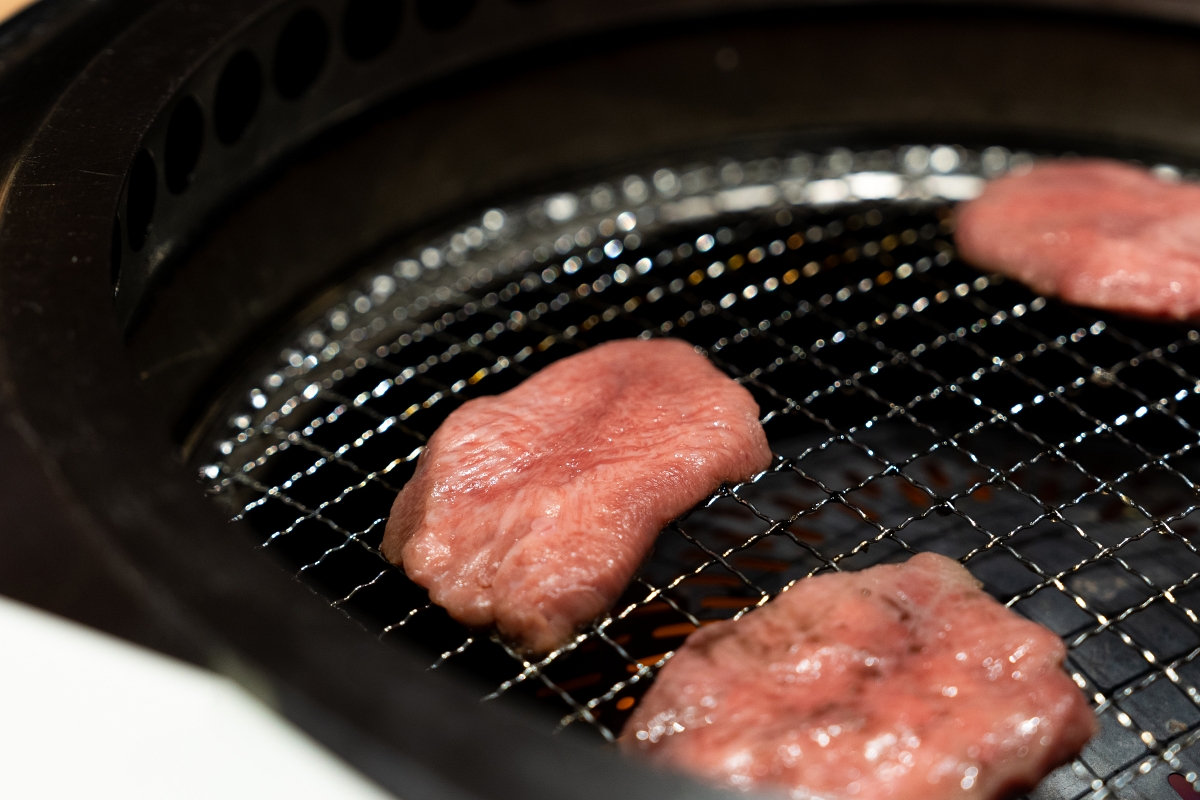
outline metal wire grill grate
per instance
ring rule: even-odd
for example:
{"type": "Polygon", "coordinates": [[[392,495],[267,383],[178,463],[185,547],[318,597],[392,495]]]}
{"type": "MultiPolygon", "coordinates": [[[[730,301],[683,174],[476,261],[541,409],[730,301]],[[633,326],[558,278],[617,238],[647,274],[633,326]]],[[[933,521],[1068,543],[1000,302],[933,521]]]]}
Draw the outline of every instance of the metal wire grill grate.
{"type": "MultiPolygon", "coordinates": [[[[1077,761],[1053,773],[1033,795],[1040,798],[1168,796],[1167,774],[1200,774],[1200,552],[1196,548],[1200,438],[1200,331],[1093,315],[1035,296],[1016,284],[981,275],[955,260],[949,203],[914,190],[911,150],[816,160],[791,199],[783,181],[718,188],[729,165],[710,169],[700,190],[688,194],[685,173],[661,170],[651,178],[662,201],[619,214],[591,193],[596,224],[557,236],[579,213],[579,194],[550,197],[533,209],[549,216],[512,239],[490,236],[507,218],[494,210],[474,227],[376,277],[286,350],[217,445],[221,460],[203,469],[212,493],[263,534],[263,545],[297,567],[301,575],[382,638],[405,637],[429,649],[433,668],[454,664],[494,683],[493,697],[514,693],[560,708],[563,726],[582,723],[610,741],[672,651],[697,627],[760,605],[798,579],[827,570],[857,569],[928,549],[957,558],[1003,603],[1059,633],[1069,646],[1068,671],[1096,706],[1103,730],[1077,761]],[[664,334],[691,341],[756,395],[776,458],[771,469],[746,484],[724,488],[661,533],[654,553],[614,610],[565,648],[537,662],[526,661],[495,637],[457,625],[376,551],[393,497],[410,475],[422,444],[449,412],[471,396],[504,391],[544,365],[606,339],[664,334]],[[857,169],[862,158],[891,159],[896,172],[857,169]],[[866,202],[868,181],[893,187],[866,202]]],[[[987,161],[958,148],[963,170],[987,161]]],[[[970,188],[974,176],[929,174],[970,188]]]]}

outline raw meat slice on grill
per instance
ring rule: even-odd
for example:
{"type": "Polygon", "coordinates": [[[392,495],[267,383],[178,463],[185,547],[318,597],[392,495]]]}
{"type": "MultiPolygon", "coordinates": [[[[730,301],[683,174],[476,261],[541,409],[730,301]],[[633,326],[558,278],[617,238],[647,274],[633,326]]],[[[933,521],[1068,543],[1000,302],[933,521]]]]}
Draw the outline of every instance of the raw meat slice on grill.
{"type": "Polygon", "coordinates": [[[870,798],[874,800],[994,799],[1030,786],[1077,753],[1096,730],[1095,718],[1081,692],[1061,668],[1065,646],[1053,633],[1016,615],[985,594],[964,567],[942,556],[924,552],[904,563],[804,579],[767,605],[738,620],[717,623],[695,632],[667,663],[625,727],[619,742],[624,750],[728,787],[742,790],[784,788],[794,798],[870,798]]]}
{"type": "Polygon", "coordinates": [[[622,593],[662,527],[726,482],[740,482],[767,468],[772,458],[753,397],[682,340],[612,341],[554,363],[503,395],[473,399],[451,414],[430,439],[413,476],[394,502],[382,545],[383,552],[456,619],[474,628],[495,624],[501,634],[528,652],[545,653],[567,642],[578,629],[609,608],[622,593]]]}
{"type": "Polygon", "coordinates": [[[1200,315],[1200,185],[1165,182],[1146,170],[1114,161],[1091,159],[1039,163],[1026,174],[1002,177],[989,183],[980,197],[961,206],[957,213],[956,242],[962,257],[979,267],[1012,276],[1041,293],[1060,296],[1068,302],[1156,318],[1187,319],[1200,315]]]}

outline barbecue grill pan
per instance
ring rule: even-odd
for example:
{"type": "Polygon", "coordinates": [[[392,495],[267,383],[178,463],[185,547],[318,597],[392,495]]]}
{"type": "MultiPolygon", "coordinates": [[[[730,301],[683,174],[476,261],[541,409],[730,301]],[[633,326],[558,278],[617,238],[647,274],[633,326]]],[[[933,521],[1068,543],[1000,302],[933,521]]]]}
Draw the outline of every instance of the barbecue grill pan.
{"type": "Polygon", "coordinates": [[[959,187],[1032,154],[1096,153],[1186,172],[1200,165],[1200,118],[1189,90],[1200,63],[1195,12],[1187,3],[875,5],[537,2],[80,3],[46,0],[0,28],[0,155],[5,166],[0,223],[5,477],[0,591],[233,676],[376,780],[404,797],[701,796],[710,791],[616,758],[602,742],[693,624],[734,614],[814,570],[861,566],[927,548],[962,557],[996,596],[1061,633],[1072,647],[1068,667],[1097,703],[1105,731],[1089,752],[1038,789],[1038,796],[1170,796],[1169,772],[1195,782],[1193,551],[1192,331],[1067,309],[971,271],[954,258],[947,208],[959,187]],[[455,628],[371,553],[373,524],[429,425],[471,392],[493,391],[582,344],[637,334],[683,335],[758,395],[779,461],[758,481],[723,492],[667,531],[614,618],[547,664],[525,664],[499,642],[455,628]],[[625,210],[636,225],[605,229],[625,210]]]}

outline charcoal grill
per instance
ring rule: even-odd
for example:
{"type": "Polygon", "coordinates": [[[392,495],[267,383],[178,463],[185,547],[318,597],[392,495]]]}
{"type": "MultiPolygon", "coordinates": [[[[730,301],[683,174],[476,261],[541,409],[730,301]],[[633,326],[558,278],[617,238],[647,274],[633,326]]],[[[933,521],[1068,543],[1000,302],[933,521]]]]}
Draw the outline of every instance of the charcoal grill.
{"type": "MultiPolygon", "coordinates": [[[[453,664],[493,684],[485,700],[518,693],[559,712],[559,729],[579,723],[611,743],[648,685],[687,635],[708,622],[737,617],[810,575],[893,561],[927,549],[957,558],[1003,603],[1065,636],[1072,678],[1093,700],[1104,731],[1079,760],[1053,774],[1035,795],[1046,799],[1165,783],[1173,769],[1195,783],[1200,635],[1192,585],[1200,575],[1196,544],[1194,427],[1200,330],[1135,323],[1075,310],[963,265],[954,255],[951,200],[976,195],[987,176],[1029,168],[1031,154],[943,145],[662,167],[483,213],[479,220],[371,268],[314,315],[274,359],[253,367],[200,471],[213,496],[260,532],[263,547],[283,552],[299,575],[383,639],[404,639],[428,650],[431,670],[453,664]],[[563,648],[531,662],[494,635],[463,629],[377,551],[390,506],[426,441],[446,414],[471,397],[503,391],[552,361],[614,337],[685,338],[756,395],[776,458],[770,469],[742,485],[724,487],[662,533],[653,554],[616,608],[563,648]]],[[[1158,165],[1165,180],[1181,178],[1176,167],[1158,165]]]]}
{"type": "Polygon", "coordinates": [[[1193,179],[1200,164],[1200,118],[1190,99],[1200,55],[1190,4],[1108,3],[1106,16],[1058,7],[866,5],[845,9],[803,3],[335,2],[210,3],[47,0],[0,29],[1,131],[0,314],[6,533],[0,540],[0,591],[233,676],[380,783],[407,797],[703,797],[711,791],[617,758],[608,744],[674,649],[701,624],[742,614],[806,576],[938,551],[961,560],[999,600],[1065,637],[1070,674],[1094,702],[1103,731],[1079,759],[1046,779],[1034,797],[1175,797],[1200,775],[1195,455],[1200,332],[1069,308],[961,264],[953,251],[952,207],[991,177],[1049,155],[1094,154],[1139,160],[1168,180],[1193,179]],[[604,340],[630,336],[681,336],[757,396],[776,458],[765,474],[722,490],[662,532],[652,556],[612,613],[543,661],[528,661],[486,632],[462,630],[376,552],[382,523],[424,440],[464,398],[506,390],[547,363],[604,340]]]}

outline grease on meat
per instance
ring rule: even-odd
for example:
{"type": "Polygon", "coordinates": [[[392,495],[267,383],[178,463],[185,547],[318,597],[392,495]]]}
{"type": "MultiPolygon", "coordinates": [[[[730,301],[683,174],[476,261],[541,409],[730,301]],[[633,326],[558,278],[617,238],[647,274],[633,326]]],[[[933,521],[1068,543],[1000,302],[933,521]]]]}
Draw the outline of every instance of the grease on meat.
{"type": "Polygon", "coordinates": [[[955,240],[962,256],[975,265],[1016,278],[1043,294],[1059,296],[1068,302],[1155,318],[1186,319],[1200,315],[1200,185],[1165,182],[1146,170],[1114,161],[1091,159],[1037,163],[1027,174],[1005,176],[988,183],[982,195],[958,208],[955,240]]]}
{"type": "Polygon", "coordinates": [[[1065,647],[1056,635],[1008,610],[980,590],[976,581],[956,561],[924,552],[904,563],[804,579],[767,605],[738,620],[714,624],[695,632],[667,663],[625,727],[620,742],[623,749],[727,787],[741,790],[783,788],[795,799],[870,798],[874,800],[994,800],[1035,784],[1055,767],[1075,756],[1095,731],[1095,719],[1082,693],[1061,669],[1065,647]]]}
{"type": "Polygon", "coordinates": [[[503,635],[525,651],[543,654],[559,646],[618,599],[663,526],[725,483],[742,481],[769,467],[771,456],[753,397],[683,341],[662,339],[609,342],[552,364],[503,395],[473,399],[452,413],[430,439],[413,477],[396,498],[381,549],[456,619],[475,628],[495,624],[503,635]]]}

